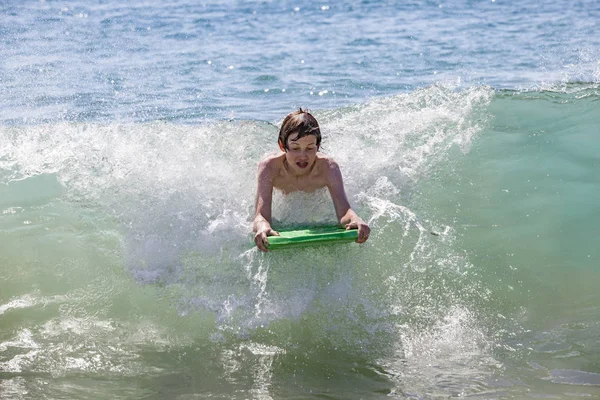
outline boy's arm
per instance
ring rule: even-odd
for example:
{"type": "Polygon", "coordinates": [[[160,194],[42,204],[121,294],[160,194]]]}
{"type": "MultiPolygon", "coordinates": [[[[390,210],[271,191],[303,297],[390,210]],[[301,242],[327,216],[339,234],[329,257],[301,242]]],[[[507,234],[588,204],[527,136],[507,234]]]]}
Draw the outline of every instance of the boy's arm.
{"type": "Polygon", "coordinates": [[[362,243],[368,239],[370,232],[370,228],[351,208],[346,196],[344,188],[342,175],[338,165],[334,161],[330,160],[328,166],[327,173],[328,187],[340,225],[344,226],[347,229],[352,229],[357,228],[359,232],[357,242],[362,243]]]}
{"type": "Polygon", "coordinates": [[[256,202],[256,212],[252,230],[256,233],[254,239],[257,246],[260,250],[266,252],[268,245],[267,236],[279,235],[279,233],[273,230],[270,225],[271,219],[273,180],[273,175],[268,160],[264,160],[259,163],[258,174],[258,180],[256,202]]]}

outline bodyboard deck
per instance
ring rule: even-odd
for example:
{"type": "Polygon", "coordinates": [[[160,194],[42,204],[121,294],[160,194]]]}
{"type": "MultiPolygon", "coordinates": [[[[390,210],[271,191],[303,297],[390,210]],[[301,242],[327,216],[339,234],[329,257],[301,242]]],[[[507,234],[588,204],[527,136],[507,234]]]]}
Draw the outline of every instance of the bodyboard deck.
{"type": "Polygon", "coordinates": [[[346,243],[355,241],[358,237],[358,229],[352,229],[348,230],[338,226],[327,226],[323,227],[314,227],[289,230],[278,230],[280,236],[268,236],[269,245],[268,250],[274,250],[292,247],[310,246],[315,245],[329,244],[346,243]]]}

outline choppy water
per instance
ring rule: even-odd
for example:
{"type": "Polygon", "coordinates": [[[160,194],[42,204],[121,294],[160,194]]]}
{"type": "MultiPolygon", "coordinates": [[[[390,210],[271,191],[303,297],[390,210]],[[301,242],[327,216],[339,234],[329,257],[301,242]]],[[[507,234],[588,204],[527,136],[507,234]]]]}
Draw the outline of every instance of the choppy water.
{"type": "MultiPolygon", "coordinates": [[[[337,4],[301,2],[185,2],[118,4],[112,0],[89,4],[48,1],[0,4],[0,399],[85,398],[169,399],[406,398],[600,398],[599,202],[600,51],[598,25],[600,4],[594,1],[507,4],[503,2],[360,2],[337,4]],[[259,254],[248,241],[254,199],[256,162],[274,148],[279,121],[297,106],[309,107],[323,125],[323,150],[340,162],[351,204],[374,228],[368,243],[259,254]]],[[[334,213],[328,197],[320,193],[276,198],[275,215],[283,221],[331,220],[334,213]]]]}

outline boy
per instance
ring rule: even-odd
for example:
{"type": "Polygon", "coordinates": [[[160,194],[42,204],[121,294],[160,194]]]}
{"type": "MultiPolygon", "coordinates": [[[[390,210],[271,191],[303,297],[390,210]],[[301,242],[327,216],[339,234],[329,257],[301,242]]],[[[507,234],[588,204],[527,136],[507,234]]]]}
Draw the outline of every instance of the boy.
{"type": "Polygon", "coordinates": [[[268,251],[268,236],[279,236],[278,232],[274,231],[271,226],[272,194],[274,187],[286,194],[296,191],[312,192],[323,187],[327,187],[331,196],[339,223],[347,229],[358,228],[358,243],[363,243],[368,239],[370,232],[369,226],[351,209],[344,190],[342,176],[337,163],[332,159],[323,154],[318,152],[321,140],[321,135],[318,123],[312,115],[301,108],[285,117],[280,130],[278,142],[282,153],[266,156],[258,165],[258,183],[256,203],[256,213],[253,226],[255,234],[254,240],[258,248],[264,252],[268,251]]]}

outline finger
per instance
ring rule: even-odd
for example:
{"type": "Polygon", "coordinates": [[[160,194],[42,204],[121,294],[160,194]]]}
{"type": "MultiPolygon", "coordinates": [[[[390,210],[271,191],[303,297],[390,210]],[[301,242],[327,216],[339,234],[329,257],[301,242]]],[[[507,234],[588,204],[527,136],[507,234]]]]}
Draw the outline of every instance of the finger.
{"type": "Polygon", "coordinates": [[[346,230],[355,229],[359,228],[357,224],[353,222],[354,223],[350,223],[346,224],[346,230]]]}
{"type": "Polygon", "coordinates": [[[261,251],[266,252],[268,251],[267,247],[268,246],[268,242],[265,237],[264,234],[257,234],[255,237],[255,243],[256,245],[261,251]],[[266,245],[265,244],[266,241],[266,245]]]}
{"type": "Polygon", "coordinates": [[[268,252],[268,251],[267,247],[266,247],[264,242],[260,241],[257,243],[257,247],[263,252],[268,252]]]}
{"type": "Polygon", "coordinates": [[[367,227],[364,227],[363,232],[364,241],[365,241],[369,238],[370,234],[370,229],[367,225],[367,227]]]}
{"type": "Polygon", "coordinates": [[[368,238],[370,234],[370,228],[369,230],[368,226],[361,226],[359,229],[357,241],[359,243],[364,243],[368,238]]]}
{"type": "Polygon", "coordinates": [[[280,236],[279,232],[275,231],[276,230],[272,230],[269,232],[269,236],[280,236]]]}

